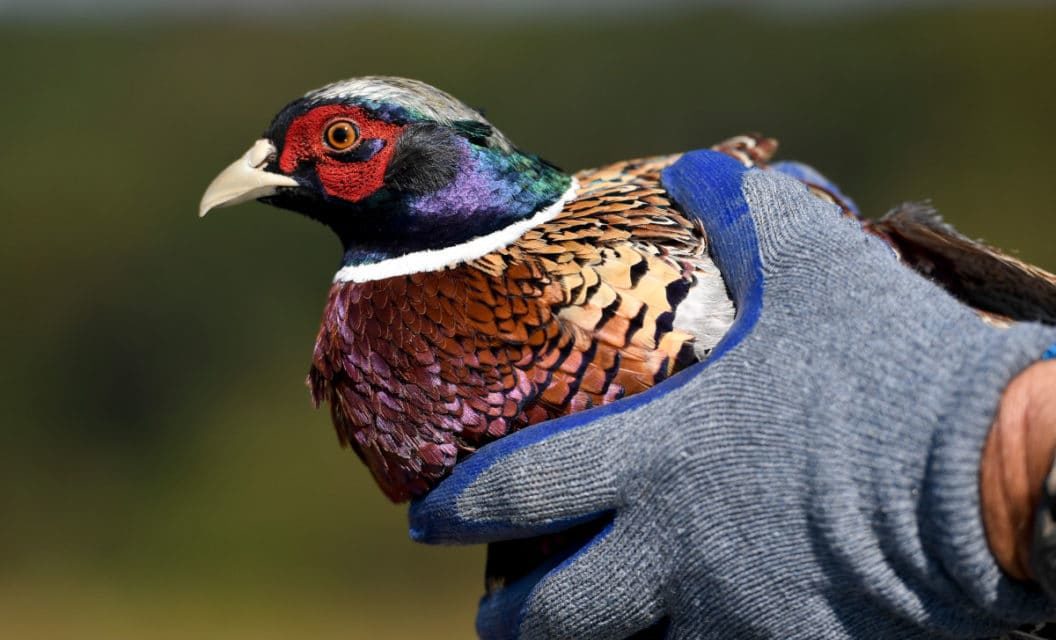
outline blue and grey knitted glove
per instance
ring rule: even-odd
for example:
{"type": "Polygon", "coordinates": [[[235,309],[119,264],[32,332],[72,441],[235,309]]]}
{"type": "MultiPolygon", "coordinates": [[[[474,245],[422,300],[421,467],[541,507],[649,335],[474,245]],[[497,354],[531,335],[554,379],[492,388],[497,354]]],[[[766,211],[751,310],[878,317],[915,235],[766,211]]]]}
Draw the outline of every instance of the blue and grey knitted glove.
{"type": "Polygon", "coordinates": [[[411,509],[412,537],[425,542],[475,543],[552,533],[600,516],[612,519],[596,538],[558,566],[532,574],[483,600],[477,627],[484,638],[622,638],[667,617],[670,638],[876,638],[985,637],[1055,613],[1038,588],[1006,578],[989,553],[980,518],[978,483],[980,453],[1004,386],[1056,340],[1056,331],[1033,324],[994,329],[930,282],[898,264],[887,247],[788,177],[744,168],[722,154],[694,151],[664,172],[664,184],[683,208],[701,217],[738,310],[737,322],[708,359],[648,391],[605,407],[532,427],[485,447],[411,509]]]}

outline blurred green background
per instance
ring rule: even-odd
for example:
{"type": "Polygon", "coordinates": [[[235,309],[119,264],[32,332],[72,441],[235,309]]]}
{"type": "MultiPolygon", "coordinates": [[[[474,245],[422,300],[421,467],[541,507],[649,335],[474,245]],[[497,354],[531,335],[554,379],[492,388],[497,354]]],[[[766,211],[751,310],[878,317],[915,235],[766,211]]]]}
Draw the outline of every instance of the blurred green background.
{"type": "Polygon", "coordinates": [[[207,15],[45,18],[0,15],[0,252],[3,358],[0,404],[0,638],[468,638],[484,566],[480,548],[429,548],[409,542],[404,508],[387,504],[353,454],[338,447],[326,412],[311,409],[303,381],[328,282],[340,256],[337,243],[322,226],[256,203],[197,220],[197,201],[211,177],[250,146],[279,107],[308,89],[345,76],[383,73],[420,77],[480,107],[518,143],[571,170],[627,157],[705,146],[739,132],[757,130],[780,138],[784,157],[809,161],[834,179],[874,216],[905,199],[929,198],[959,228],[1056,270],[1056,182],[1050,148],[1056,133],[1056,10],[1044,3],[1031,8],[951,7],[892,11],[709,10],[665,5],[663,10],[553,12],[548,19],[515,12],[324,11],[256,17],[250,9],[207,15]]]}

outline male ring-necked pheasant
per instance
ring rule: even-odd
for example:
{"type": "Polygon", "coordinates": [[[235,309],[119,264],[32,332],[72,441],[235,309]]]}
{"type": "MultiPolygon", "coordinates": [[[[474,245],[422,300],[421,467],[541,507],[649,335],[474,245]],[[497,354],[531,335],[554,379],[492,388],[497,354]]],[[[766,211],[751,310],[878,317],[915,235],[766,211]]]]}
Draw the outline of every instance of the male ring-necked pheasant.
{"type": "MultiPolygon", "coordinates": [[[[315,402],[328,401],[339,439],[359,453],[388,497],[397,502],[424,493],[465,456],[489,441],[530,424],[611,401],[647,388],[707,354],[733,321],[734,311],[699,224],[685,215],[664,189],[660,172],[679,155],[628,161],[569,175],[536,156],[518,149],[479,113],[445,93],[418,81],[387,77],[367,77],[336,83],[312,92],[286,106],[248,152],[217,177],[202,199],[201,211],[254,199],[297,211],[334,229],[343,244],[343,260],[329,292],[308,378],[315,402]]],[[[907,208],[867,226],[890,241],[908,263],[941,282],[962,299],[993,316],[1056,322],[1056,278],[962,237],[920,208],[907,208]]],[[[765,166],[777,144],[768,139],[742,135],[716,147],[747,164],[765,166]]],[[[854,205],[805,171],[800,175],[816,192],[851,211],[854,205]]]]}

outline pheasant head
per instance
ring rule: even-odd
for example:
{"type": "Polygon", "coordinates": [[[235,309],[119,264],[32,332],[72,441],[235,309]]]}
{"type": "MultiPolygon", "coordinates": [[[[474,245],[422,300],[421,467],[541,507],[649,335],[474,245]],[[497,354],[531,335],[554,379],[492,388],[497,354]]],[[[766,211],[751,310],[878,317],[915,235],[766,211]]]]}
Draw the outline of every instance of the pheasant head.
{"type": "Polygon", "coordinates": [[[513,239],[498,237],[492,246],[477,247],[475,256],[452,256],[466,243],[520,225],[559,200],[571,185],[571,177],[536,156],[519,150],[480,114],[448,94],[419,81],[390,77],[365,77],[339,82],[315,90],[285,106],[246,154],[219,175],[204,193],[199,213],[253,199],[299,212],[330,227],[343,243],[346,281],[370,280],[440,267],[464,257],[477,257],[513,239]]]}

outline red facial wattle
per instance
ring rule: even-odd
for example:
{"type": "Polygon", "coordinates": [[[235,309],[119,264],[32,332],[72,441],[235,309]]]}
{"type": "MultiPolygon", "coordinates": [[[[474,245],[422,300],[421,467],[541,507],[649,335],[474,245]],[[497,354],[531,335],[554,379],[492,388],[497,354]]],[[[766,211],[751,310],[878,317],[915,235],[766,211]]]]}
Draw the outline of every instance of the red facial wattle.
{"type": "Polygon", "coordinates": [[[324,105],[311,110],[293,120],[286,131],[284,145],[278,162],[281,172],[291,175],[303,164],[313,165],[322,186],[327,195],[351,202],[358,202],[371,195],[383,186],[385,172],[395,147],[395,142],[404,129],[404,125],[393,124],[369,117],[363,108],[340,105],[324,105]],[[350,161],[341,158],[342,152],[335,151],[326,144],[324,133],[328,125],[338,119],[352,120],[358,130],[359,140],[357,147],[372,140],[380,140],[385,144],[372,156],[362,161],[350,161]]]}

